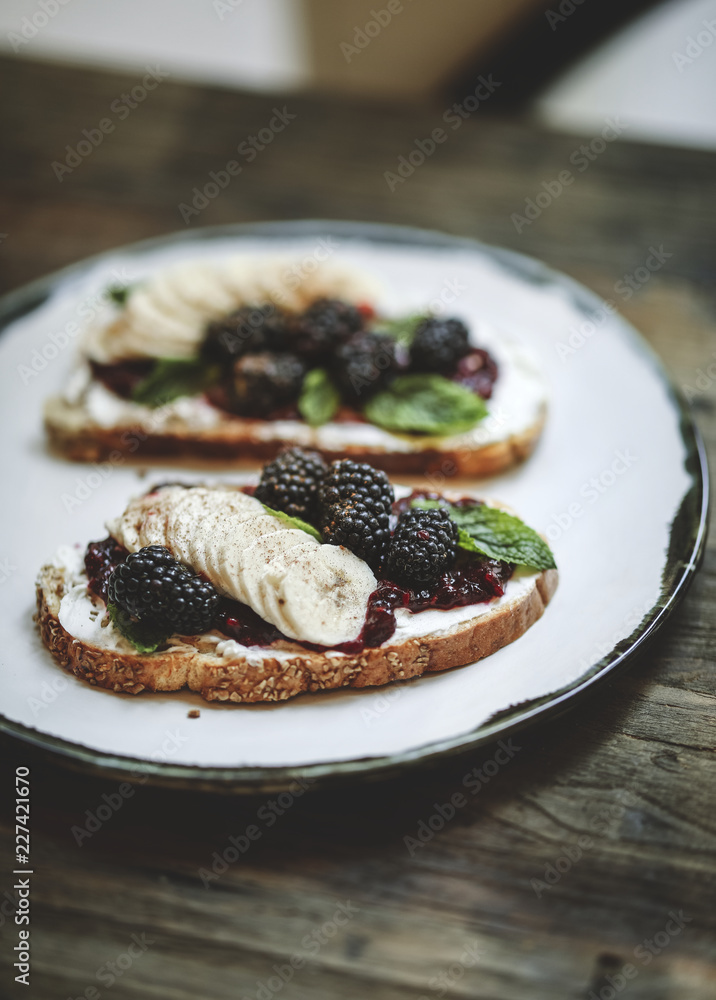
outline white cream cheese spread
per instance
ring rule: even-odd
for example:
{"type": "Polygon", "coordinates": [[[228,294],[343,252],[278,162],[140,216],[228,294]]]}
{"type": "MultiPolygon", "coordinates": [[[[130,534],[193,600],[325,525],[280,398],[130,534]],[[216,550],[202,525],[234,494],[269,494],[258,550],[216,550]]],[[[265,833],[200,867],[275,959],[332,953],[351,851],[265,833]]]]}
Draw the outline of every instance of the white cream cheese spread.
{"type": "MultiPolygon", "coordinates": [[[[289,441],[301,447],[340,451],[353,446],[391,453],[412,453],[436,449],[445,450],[476,449],[528,431],[544,414],[548,394],[546,384],[538,363],[529,351],[516,342],[485,328],[480,333],[480,342],[497,360],[500,371],[492,396],[488,403],[488,415],[472,430],[453,436],[398,435],[364,421],[331,422],[315,428],[300,420],[256,420],[251,422],[251,436],[262,441],[289,441]]],[[[93,422],[101,427],[143,426],[149,433],[175,429],[200,435],[234,423],[237,418],[214,407],[203,396],[183,397],[157,409],[122,399],[93,379],[88,365],[84,363],[75,373],[63,397],[71,405],[82,406],[93,422]]]]}
{"type": "MultiPolygon", "coordinates": [[[[465,623],[519,602],[534,587],[537,575],[519,567],[507,583],[503,596],[487,603],[463,606],[449,610],[428,610],[416,614],[402,608],[396,611],[396,632],[384,644],[386,648],[400,645],[410,639],[447,634],[465,623]]],[[[73,636],[93,646],[122,653],[134,653],[134,649],[105,618],[105,605],[88,591],[85,577],[69,588],[62,600],[58,617],[61,625],[73,636]]],[[[229,661],[240,655],[257,664],[265,657],[281,660],[289,660],[295,657],[295,652],[273,648],[267,649],[246,646],[221,634],[212,632],[202,637],[205,642],[215,642],[214,654],[229,661]]],[[[65,564],[55,561],[59,565],[63,565],[70,574],[74,569],[74,561],[65,564]]],[[[169,639],[171,648],[179,648],[180,638],[169,639]]],[[[328,656],[340,658],[347,654],[329,650],[328,656]]]]}

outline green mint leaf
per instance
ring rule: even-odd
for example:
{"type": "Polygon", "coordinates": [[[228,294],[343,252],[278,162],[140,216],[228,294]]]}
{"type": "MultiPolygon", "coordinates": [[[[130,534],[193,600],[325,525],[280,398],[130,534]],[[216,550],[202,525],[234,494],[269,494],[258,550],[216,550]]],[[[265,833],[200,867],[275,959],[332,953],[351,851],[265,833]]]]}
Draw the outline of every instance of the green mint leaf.
{"type": "Polygon", "coordinates": [[[476,543],[470,534],[463,528],[458,527],[458,546],[467,551],[481,555],[487,555],[476,543]]]}
{"type": "MultiPolygon", "coordinates": [[[[481,504],[460,507],[447,504],[449,512],[459,531],[458,545],[465,550],[484,555],[490,558],[541,570],[556,568],[554,557],[549,547],[539,534],[516,517],[500,509],[481,504]]],[[[443,501],[417,500],[411,505],[427,509],[444,506],[443,501]]]]}
{"type": "Polygon", "coordinates": [[[108,603],[108,610],[111,622],[120,633],[124,637],[136,648],[139,653],[146,654],[155,652],[167,639],[174,631],[171,627],[160,622],[140,621],[133,621],[127,612],[113,603],[108,603]]]}
{"type": "Polygon", "coordinates": [[[150,374],[137,385],[132,394],[133,401],[147,406],[156,407],[164,405],[179,397],[197,395],[220,377],[220,367],[199,358],[180,359],[160,358],[150,374]]]}
{"type": "Polygon", "coordinates": [[[293,517],[283,512],[270,508],[267,504],[262,504],[266,512],[282,521],[289,527],[299,529],[307,533],[319,541],[322,541],[321,535],[315,527],[299,518],[293,517]]]}
{"type": "Polygon", "coordinates": [[[308,372],[304,379],[298,403],[298,409],[301,415],[310,426],[320,426],[330,421],[340,407],[341,398],[339,392],[333,383],[326,369],[316,368],[308,372]]]}
{"type": "Polygon", "coordinates": [[[116,304],[120,306],[124,306],[132,290],[132,286],[128,286],[117,285],[115,286],[110,286],[106,292],[108,298],[116,304]]]}
{"type": "Polygon", "coordinates": [[[414,314],[408,316],[390,319],[380,319],[375,323],[374,332],[387,334],[392,337],[395,341],[405,347],[409,347],[412,342],[417,327],[419,323],[428,318],[425,314],[414,314]]]}
{"type": "Polygon", "coordinates": [[[373,423],[387,430],[402,433],[412,432],[444,436],[469,430],[487,415],[488,410],[483,399],[465,387],[436,374],[411,374],[397,377],[388,389],[379,393],[365,405],[364,414],[373,423]]]}
{"type": "Polygon", "coordinates": [[[448,510],[452,515],[452,506],[449,501],[444,499],[438,500],[419,498],[411,502],[411,507],[422,509],[438,509],[443,508],[448,510]]]}

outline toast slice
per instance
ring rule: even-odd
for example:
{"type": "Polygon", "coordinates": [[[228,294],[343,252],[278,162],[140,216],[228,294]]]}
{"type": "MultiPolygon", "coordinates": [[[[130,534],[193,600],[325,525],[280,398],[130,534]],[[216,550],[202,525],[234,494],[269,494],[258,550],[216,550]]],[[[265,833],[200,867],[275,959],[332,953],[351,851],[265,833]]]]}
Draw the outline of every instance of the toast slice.
{"type": "Polygon", "coordinates": [[[131,500],[120,517],[108,521],[109,537],[82,550],[64,546],[40,572],[37,584],[37,620],[44,643],[61,666],[95,686],[132,694],[189,688],[211,701],[254,702],[285,700],[301,693],[344,687],[378,686],[475,662],[516,640],[541,617],[559,582],[553,556],[543,539],[502,505],[460,494],[428,493],[393,486],[383,472],[345,460],[326,466],[317,454],[290,450],[262,470],[258,486],[164,483],[131,500]],[[170,634],[181,626],[192,626],[198,634],[170,634]]]}
{"type": "Polygon", "coordinates": [[[537,363],[521,345],[497,334],[489,348],[499,369],[487,415],[468,430],[447,433],[399,432],[370,422],[353,405],[345,405],[323,424],[313,426],[293,413],[259,418],[253,409],[241,416],[199,393],[178,397],[161,406],[147,405],[117,393],[97,376],[97,367],[165,358],[190,360],[199,355],[208,325],[240,307],[268,305],[294,318],[320,299],[337,299],[373,313],[381,291],[373,279],[328,261],[298,283],[296,266],[272,257],[250,261],[235,257],[215,266],[189,264],[157,275],[133,290],[120,310],[109,308],[85,334],[79,365],[62,394],[47,400],[43,419],[50,445],[67,458],[78,461],[122,463],[139,458],[163,458],[182,463],[200,459],[225,463],[273,458],[285,444],[316,450],[329,460],[348,456],[394,473],[410,475],[438,471],[445,476],[492,476],[528,458],[540,436],[547,412],[547,390],[537,363]]]}
{"type": "Polygon", "coordinates": [[[164,459],[177,463],[205,460],[229,464],[243,460],[268,461],[284,447],[294,445],[320,452],[327,461],[346,457],[370,464],[396,475],[418,475],[423,473],[480,478],[495,475],[527,459],[534,449],[543,430],[547,408],[544,401],[536,408],[531,423],[501,436],[499,424],[476,428],[473,432],[446,439],[400,436],[358,422],[334,423],[315,429],[299,421],[261,421],[224,414],[199,400],[186,400],[194,405],[190,411],[169,404],[161,415],[131,402],[116,408],[112,423],[100,423],[87,400],[71,401],[59,396],[51,398],[45,406],[45,426],[51,446],[72,461],[122,463],[133,458],[164,459]],[[211,426],[202,426],[201,414],[210,416],[211,426]]]}
{"type": "Polygon", "coordinates": [[[122,693],[167,692],[188,688],[209,701],[244,703],[284,701],[302,693],[349,687],[357,688],[378,686],[460,666],[482,659],[519,638],[540,618],[557,587],[558,573],[552,569],[536,574],[519,576],[508,583],[505,594],[488,605],[473,605],[446,612],[427,612],[427,616],[444,615],[447,623],[425,628],[403,639],[399,631],[382,645],[354,654],[312,651],[293,641],[275,643],[270,647],[240,648],[225,641],[219,636],[172,637],[168,650],[139,655],[127,641],[116,635],[106,639],[77,638],[60,622],[62,600],[73,599],[85,603],[87,621],[94,612],[97,636],[101,633],[104,608],[99,600],[93,604],[82,585],[68,567],[48,564],[41,569],[37,584],[37,621],[43,641],[61,667],[95,686],[122,693]]]}

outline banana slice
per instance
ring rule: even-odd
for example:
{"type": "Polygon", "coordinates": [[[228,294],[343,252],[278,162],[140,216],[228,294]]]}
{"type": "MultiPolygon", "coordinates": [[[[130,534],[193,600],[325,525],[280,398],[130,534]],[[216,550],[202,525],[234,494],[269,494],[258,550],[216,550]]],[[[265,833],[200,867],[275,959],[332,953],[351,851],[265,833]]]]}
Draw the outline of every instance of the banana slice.
{"type": "Polygon", "coordinates": [[[164,544],[179,561],[206,575],[220,592],[247,605],[290,638],[330,646],[356,639],[362,629],[370,595],[376,586],[376,578],[366,563],[343,547],[324,545],[303,530],[287,527],[284,521],[267,513],[261,502],[241,492],[201,487],[166,487],[131,502],[122,516],[107,525],[111,534],[131,552],[150,544],[164,544]]]}
{"type": "Polygon", "coordinates": [[[181,315],[184,309],[188,308],[195,313],[201,331],[207,318],[215,318],[231,311],[237,307],[237,299],[224,286],[218,269],[205,265],[185,265],[158,277],[153,286],[153,292],[166,309],[181,315]]]}
{"type": "Polygon", "coordinates": [[[177,265],[149,278],[131,291],[125,307],[109,325],[99,325],[88,331],[83,347],[88,356],[105,364],[130,358],[192,358],[199,352],[208,322],[245,305],[256,306],[272,302],[284,310],[301,311],[318,298],[341,298],[351,302],[373,301],[379,297],[381,288],[372,278],[332,261],[317,262],[312,256],[298,261],[283,257],[255,258],[245,255],[229,257],[218,263],[197,262],[177,265]]]}
{"type": "Polygon", "coordinates": [[[376,579],[367,564],[342,547],[321,545],[321,559],[316,561],[297,558],[290,561],[280,586],[280,592],[284,602],[282,631],[289,635],[302,634],[305,640],[328,646],[332,646],[357,639],[363,627],[369,597],[376,586],[376,579]]]}

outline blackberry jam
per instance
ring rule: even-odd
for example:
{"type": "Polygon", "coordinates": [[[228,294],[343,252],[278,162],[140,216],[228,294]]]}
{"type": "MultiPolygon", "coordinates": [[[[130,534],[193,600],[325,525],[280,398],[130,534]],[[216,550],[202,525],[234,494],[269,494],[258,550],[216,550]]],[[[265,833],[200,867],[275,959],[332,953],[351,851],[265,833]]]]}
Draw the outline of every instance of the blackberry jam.
{"type": "Polygon", "coordinates": [[[107,603],[108,598],[107,591],[109,579],[115,567],[124,562],[128,555],[128,551],[110,536],[100,541],[89,543],[85,553],[84,565],[88,581],[88,589],[107,603]]]}
{"type": "MultiPolygon", "coordinates": [[[[439,492],[415,490],[408,495],[394,502],[392,508],[394,514],[398,515],[403,512],[410,509],[414,501],[419,500],[429,500],[433,501],[446,499],[439,492]]],[[[483,501],[468,497],[464,497],[456,499],[451,499],[450,504],[455,507],[475,506],[482,505],[483,501]]]]}
{"type": "Polygon", "coordinates": [[[458,362],[456,370],[451,379],[469,389],[474,393],[486,400],[491,398],[495,381],[498,376],[498,365],[488,352],[482,349],[474,348],[458,362]]]}
{"type": "Polygon", "coordinates": [[[449,610],[459,607],[488,602],[503,595],[507,583],[514,571],[514,565],[485,558],[473,558],[466,559],[453,569],[443,574],[434,585],[418,590],[405,588],[390,580],[383,579],[370,597],[364,626],[357,640],[336,646],[339,651],[351,654],[359,653],[364,647],[378,647],[395,633],[396,626],[395,611],[402,607],[414,613],[430,610],[449,610]]]}
{"type": "Polygon", "coordinates": [[[131,399],[133,392],[137,387],[150,373],[154,367],[156,362],[152,360],[137,359],[139,360],[129,360],[112,364],[102,364],[92,361],[91,366],[92,373],[94,378],[115,394],[124,399],[131,399]]]}
{"type": "Polygon", "coordinates": [[[244,646],[268,646],[275,641],[286,638],[278,629],[264,620],[245,604],[226,598],[222,598],[212,626],[213,629],[220,632],[244,646]]]}

